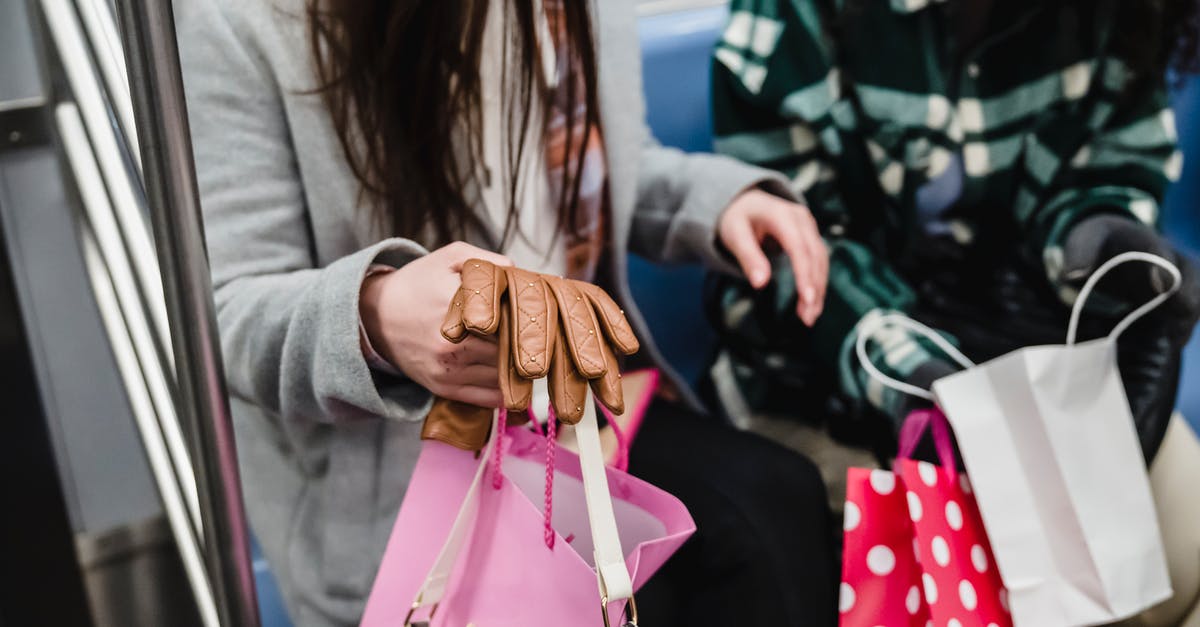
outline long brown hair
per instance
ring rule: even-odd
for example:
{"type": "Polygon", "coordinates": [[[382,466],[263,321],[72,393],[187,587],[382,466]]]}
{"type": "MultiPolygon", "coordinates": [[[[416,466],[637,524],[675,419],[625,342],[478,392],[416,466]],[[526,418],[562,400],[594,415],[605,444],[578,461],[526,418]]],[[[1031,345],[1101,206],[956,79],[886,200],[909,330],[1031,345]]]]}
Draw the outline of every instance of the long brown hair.
{"type": "MultiPolygon", "coordinates": [[[[490,2],[504,2],[512,8],[514,28],[504,35],[504,58],[516,58],[516,64],[503,63],[503,123],[509,125],[508,144],[503,149],[509,169],[489,176],[508,175],[507,219],[502,239],[508,239],[516,223],[516,197],[523,151],[542,147],[524,145],[533,110],[549,106],[549,94],[541,70],[534,0],[307,0],[308,33],[317,72],[318,88],[331,114],[344,154],[368,201],[391,233],[412,238],[431,233],[438,245],[462,238],[470,231],[486,233],[479,211],[465,195],[468,186],[481,183],[475,161],[482,153],[480,67],[485,26],[490,2]]],[[[596,99],[596,64],[588,1],[564,0],[561,15],[566,24],[551,24],[551,32],[564,32],[572,58],[558,82],[570,102],[577,102],[582,88],[585,122],[578,134],[575,107],[567,107],[567,165],[564,169],[558,212],[559,226],[574,225],[580,185],[579,173],[590,129],[599,126],[596,99]]]]}

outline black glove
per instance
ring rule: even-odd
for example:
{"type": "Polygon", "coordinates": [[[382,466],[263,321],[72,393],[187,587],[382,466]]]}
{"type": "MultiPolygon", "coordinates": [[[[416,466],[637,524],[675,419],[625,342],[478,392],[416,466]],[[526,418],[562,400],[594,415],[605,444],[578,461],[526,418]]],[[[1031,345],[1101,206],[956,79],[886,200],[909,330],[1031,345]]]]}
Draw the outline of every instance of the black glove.
{"type": "MultiPolygon", "coordinates": [[[[1037,271],[1021,272],[1011,263],[1000,262],[987,281],[979,281],[975,285],[987,287],[976,293],[969,292],[970,281],[939,285],[924,285],[921,308],[915,313],[918,320],[954,335],[966,355],[981,363],[1025,346],[1063,344],[1069,311],[1037,271]]],[[[1147,463],[1154,458],[1172,414],[1180,373],[1180,349],[1169,336],[1160,322],[1147,316],[1131,326],[1118,340],[1118,365],[1147,463]]],[[[1092,316],[1081,319],[1080,338],[1089,339],[1108,334],[1116,322],[1112,315],[1092,316]]],[[[923,385],[939,376],[915,372],[909,379],[910,384],[923,385]]],[[[1147,268],[1146,264],[1129,264],[1133,268],[1147,268]]]]}
{"type": "MultiPolygon", "coordinates": [[[[931,390],[933,383],[962,369],[955,364],[937,357],[933,357],[916,368],[909,376],[905,377],[904,382],[915,387],[925,390],[931,390]]],[[[895,434],[899,433],[908,415],[914,410],[928,408],[934,406],[931,401],[915,396],[903,394],[904,402],[899,404],[896,415],[887,416],[891,421],[895,434]]]]}
{"type": "MultiPolygon", "coordinates": [[[[1073,227],[1065,239],[1063,278],[1068,286],[1080,288],[1097,268],[1112,257],[1127,252],[1145,252],[1163,257],[1179,268],[1183,281],[1180,291],[1146,316],[1170,338],[1174,346],[1181,347],[1186,344],[1200,316],[1200,280],[1194,267],[1186,257],[1179,253],[1158,233],[1148,226],[1121,215],[1101,214],[1083,220],[1073,227]]],[[[1163,268],[1146,264],[1130,263],[1113,269],[1096,287],[1097,304],[1088,306],[1090,310],[1117,309],[1109,313],[1127,313],[1171,287],[1172,277],[1163,268]]]]}

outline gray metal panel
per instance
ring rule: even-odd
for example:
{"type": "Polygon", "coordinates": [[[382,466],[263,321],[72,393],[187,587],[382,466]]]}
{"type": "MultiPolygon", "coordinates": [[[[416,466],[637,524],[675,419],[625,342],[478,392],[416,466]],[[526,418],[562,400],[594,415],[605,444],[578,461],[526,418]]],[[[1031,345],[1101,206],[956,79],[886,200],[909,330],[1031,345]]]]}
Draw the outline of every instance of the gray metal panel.
{"type": "Polygon", "coordinates": [[[43,91],[38,71],[38,63],[25,0],[2,0],[0,4],[0,60],[0,102],[31,99],[43,96],[43,91]]]}
{"type": "Polygon", "coordinates": [[[162,514],[161,506],[98,313],[80,253],[75,216],[65,193],[59,159],[51,147],[11,152],[0,157],[0,211],[14,264],[13,270],[37,367],[44,406],[51,421],[63,473],[70,511],[75,531],[98,531],[162,514]]]}
{"type": "MultiPolygon", "coordinates": [[[[41,396],[49,418],[74,529],[95,532],[161,515],[160,502],[88,281],[77,232],[79,221],[57,153],[52,146],[45,145],[6,150],[0,137],[0,215],[13,262],[13,272],[37,369],[41,396]]],[[[40,76],[26,3],[19,0],[0,0],[0,94],[0,111],[21,106],[12,100],[29,102],[48,99],[40,76]]]]}

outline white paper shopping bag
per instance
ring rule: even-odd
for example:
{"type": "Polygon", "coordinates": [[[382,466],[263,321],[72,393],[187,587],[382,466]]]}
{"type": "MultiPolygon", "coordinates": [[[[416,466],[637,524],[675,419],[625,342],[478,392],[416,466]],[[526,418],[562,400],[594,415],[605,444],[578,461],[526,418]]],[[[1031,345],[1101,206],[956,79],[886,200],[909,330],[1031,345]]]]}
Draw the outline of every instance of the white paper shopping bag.
{"type": "Polygon", "coordinates": [[[950,420],[975,491],[1017,626],[1066,627],[1107,623],[1127,617],[1168,597],[1171,591],[1160,533],[1141,450],[1117,365],[1116,339],[1136,320],[1171,296],[1181,282],[1178,270],[1164,259],[1143,253],[1125,253],[1100,266],[1083,288],[1073,311],[1066,344],[1025,348],[934,382],[935,398],[950,420]],[[1170,271],[1176,286],[1128,315],[1107,338],[1081,343],[1073,341],[1083,305],[1099,279],[1114,266],[1131,261],[1151,262],[1170,271]]]}

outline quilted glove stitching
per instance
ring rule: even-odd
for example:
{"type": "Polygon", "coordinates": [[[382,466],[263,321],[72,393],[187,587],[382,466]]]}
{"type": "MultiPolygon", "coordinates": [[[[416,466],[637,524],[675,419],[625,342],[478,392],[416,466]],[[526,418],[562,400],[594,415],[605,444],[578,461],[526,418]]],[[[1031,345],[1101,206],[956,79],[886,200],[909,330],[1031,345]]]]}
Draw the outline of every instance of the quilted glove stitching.
{"type": "MultiPolygon", "coordinates": [[[[529,299],[519,297],[532,288],[526,282],[525,286],[519,289],[517,301],[517,309],[521,315],[518,321],[518,335],[523,339],[537,340],[546,336],[548,330],[544,325],[544,318],[547,314],[544,304],[536,310],[525,309],[529,299]],[[531,327],[537,327],[535,332],[531,327]]],[[[517,349],[523,353],[519,356],[524,360],[534,357],[545,360],[546,350],[545,344],[535,353],[527,350],[527,342],[520,342],[517,349]]]]}

